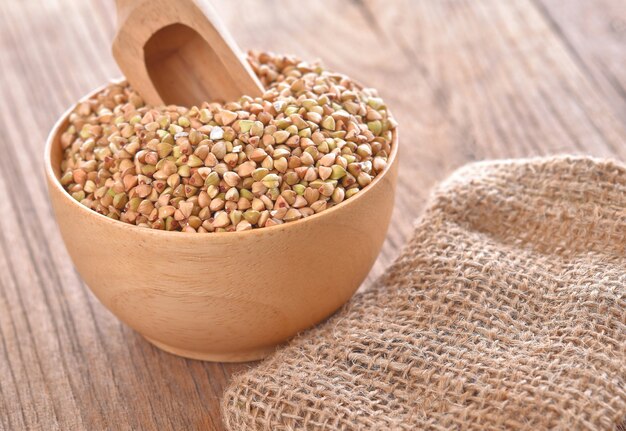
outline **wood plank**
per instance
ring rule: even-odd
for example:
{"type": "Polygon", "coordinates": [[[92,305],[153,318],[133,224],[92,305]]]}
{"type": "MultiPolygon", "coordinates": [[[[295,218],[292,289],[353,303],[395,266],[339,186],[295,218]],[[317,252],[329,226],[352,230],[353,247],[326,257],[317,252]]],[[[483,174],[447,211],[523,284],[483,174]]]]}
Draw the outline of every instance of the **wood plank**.
{"type": "MultiPolygon", "coordinates": [[[[211,364],[177,358],[159,351],[116,320],[88,290],[74,270],[52,218],[41,173],[43,144],[48,130],[63,110],[86,92],[120,74],[109,52],[114,26],[113,1],[32,0],[19,2],[0,2],[0,131],[0,146],[4,152],[0,164],[0,258],[0,429],[222,429],[218,399],[231,374],[250,365],[211,364]]],[[[568,152],[625,158],[626,138],[619,98],[579,60],[588,54],[574,52],[542,8],[529,0],[506,2],[498,0],[394,1],[372,0],[299,2],[244,0],[236,2],[214,1],[242,47],[293,53],[305,59],[322,58],[329,67],[379,89],[401,124],[401,169],[396,207],[387,241],[366,285],[379,275],[396,254],[434,183],[465,162],[487,158],[524,156],[568,152]]],[[[610,37],[600,25],[587,28],[585,52],[592,52],[610,37]]],[[[622,79],[611,62],[610,71],[622,79]]]]}
{"type": "Polygon", "coordinates": [[[535,0],[537,6],[576,62],[601,91],[605,99],[612,105],[617,116],[622,122],[626,122],[626,7],[624,0],[595,0],[591,2],[583,0],[571,0],[566,3],[558,0],[535,0]]]}

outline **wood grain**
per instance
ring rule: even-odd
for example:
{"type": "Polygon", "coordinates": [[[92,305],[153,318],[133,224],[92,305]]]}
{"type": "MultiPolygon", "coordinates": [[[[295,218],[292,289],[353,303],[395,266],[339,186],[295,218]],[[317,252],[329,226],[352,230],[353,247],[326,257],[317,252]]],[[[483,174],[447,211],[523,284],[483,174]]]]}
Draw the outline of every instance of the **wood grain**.
{"type": "MultiPolygon", "coordinates": [[[[383,271],[399,250],[432,185],[460,165],[473,160],[570,152],[626,158],[624,115],[624,33],[622,0],[569,1],[567,10],[557,0],[517,1],[485,0],[370,0],[301,2],[244,0],[233,2],[221,0],[214,3],[241,46],[296,54],[307,59],[323,58],[327,65],[378,89],[388,101],[400,123],[403,144],[396,205],[387,241],[366,285],[383,271]]],[[[0,429],[78,430],[83,429],[222,429],[218,399],[231,374],[247,367],[184,360],[159,351],[120,323],[91,295],[76,273],[62,243],[47,200],[42,170],[44,137],[60,114],[79,97],[119,74],[109,50],[114,31],[114,1],[26,0],[0,3],[0,197],[0,361],[0,429]]]]}
{"type": "Polygon", "coordinates": [[[557,34],[574,60],[596,86],[601,90],[605,100],[613,106],[615,114],[622,122],[626,122],[626,52],[626,7],[624,2],[612,0],[595,0],[591,2],[582,0],[569,1],[566,6],[563,1],[553,0],[536,0],[538,8],[546,18],[553,31],[557,34]]]}

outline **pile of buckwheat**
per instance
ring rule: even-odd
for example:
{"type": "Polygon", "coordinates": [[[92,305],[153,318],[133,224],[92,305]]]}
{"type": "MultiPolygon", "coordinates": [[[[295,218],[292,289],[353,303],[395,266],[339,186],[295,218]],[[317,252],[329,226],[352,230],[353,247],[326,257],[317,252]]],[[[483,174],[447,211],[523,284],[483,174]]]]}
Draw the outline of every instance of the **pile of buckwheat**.
{"type": "Polygon", "coordinates": [[[199,107],[149,106],[125,83],[110,84],[93,99],[80,103],[69,117],[70,125],[62,136],[64,152],[61,183],[74,199],[89,208],[111,218],[139,226],[172,231],[199,232],[241,231],[295,221],[325,210],[357,194],[384,170],[390,153],[395,122],[374,90],[362,88],[347,76],[327,71],[317,64],[310,64],[291,57],[265,53],[251,53],[248,60],[267,90],[261,98],[243,97],[237,102],[203,104],[199,107]]]}

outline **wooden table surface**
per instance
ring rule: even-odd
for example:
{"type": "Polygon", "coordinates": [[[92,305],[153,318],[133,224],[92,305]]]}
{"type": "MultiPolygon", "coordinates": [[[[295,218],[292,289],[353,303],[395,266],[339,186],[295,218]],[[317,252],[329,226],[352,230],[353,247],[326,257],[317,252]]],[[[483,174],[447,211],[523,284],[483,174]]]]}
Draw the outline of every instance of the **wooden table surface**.
{"type": "MultiPolygon", "coordinates": [[[[396,205],[386,244],[368,280],[380,274],[398,252],[433,184],[462,164],[475,160],[575,152],[626,159],[626,8],[623,0],[370,0],[297,2],[284,0],[214,1],[242,47],[296,54],[305,59],[322,58],[327,65],[378,89],[397,115],[401,130],[401,168],[396,205]]],[[[64,247],[49,205],[42,172],[44,139],[58,115],[85,93],[120,74],[109,52],[115,21],[113,0],[0,0],[0,295],[0,430],[222,429],[219,411],[220,396],[231,374],[250,366],[208,363],[182,359],[157,350],[117,320],[93,296],[77,274],[64,247]]]]}

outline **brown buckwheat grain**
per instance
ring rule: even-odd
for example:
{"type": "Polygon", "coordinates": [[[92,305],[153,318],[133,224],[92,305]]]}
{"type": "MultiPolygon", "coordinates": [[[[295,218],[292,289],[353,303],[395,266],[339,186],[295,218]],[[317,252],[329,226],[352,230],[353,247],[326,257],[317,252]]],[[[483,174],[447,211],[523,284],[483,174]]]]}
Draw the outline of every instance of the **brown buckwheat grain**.
{"type": "Polygon", "coordinates": [[[344,75],[326,71],[319,65],[306,63],[292,57],[251,53],[248,59],[267,90],[261,98],[242,97],[238,102],[205,103],[198,107],[164,106],[148,107],[126,82],[111,84],[93,98],[79,104],[70,116],[70,125],[62,136],[64,152],[61,183],[74,199],[89,208],[108,217],[139,226],[170,231],[201,232],[239,231],[296,221],[327,209],[355,195],[385,169],[390,152],[395,121],[390,117],[386,106],[373,89],[364,89],[344,75]]]}

